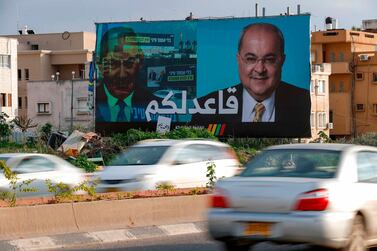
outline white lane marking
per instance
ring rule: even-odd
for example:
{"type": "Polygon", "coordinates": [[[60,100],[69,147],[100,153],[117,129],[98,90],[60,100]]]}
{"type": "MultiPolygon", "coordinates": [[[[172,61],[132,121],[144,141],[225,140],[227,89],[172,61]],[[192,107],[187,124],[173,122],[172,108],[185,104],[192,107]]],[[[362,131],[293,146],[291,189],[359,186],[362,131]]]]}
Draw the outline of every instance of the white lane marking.
{"type": "Polygon", "coordinates": [[[198,233],[202,232],[192,223],[188,223],[186,224],[167,225],[165,225],[159,226],[160,229],[169,235],[174,235],[187,234],[198,233]]]}
{"type": "Polygon", "coordinates": [[[34,250],[39,250],[54,249],[61,248],[61,246],[56,244],[55,243],[53,239],[49,237],[38,237],[40,238],[35,238],[21,239],[9,241],[9,244],[14,246],[19,250],[25,251],[34,250]]]}
{"type": "Polygon", "coordinates": [[[107,243],[112,242],[125,241],[135,239],[137,238],[127,230],[110,230],[108,231],[100,231],[87,233],[86,236],[93,239],[98,240],[96,241],[107,243]]]}

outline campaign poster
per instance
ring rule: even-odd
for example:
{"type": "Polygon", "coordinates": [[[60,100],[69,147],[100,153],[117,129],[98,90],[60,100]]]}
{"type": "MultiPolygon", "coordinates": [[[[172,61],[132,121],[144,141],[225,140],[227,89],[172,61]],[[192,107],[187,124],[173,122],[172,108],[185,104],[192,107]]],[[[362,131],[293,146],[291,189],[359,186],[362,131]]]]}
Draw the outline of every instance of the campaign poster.
{"type": "Polygon", "coordinates": [[[170,130],[180,126],[202,127],[219,137],[310,137],[310,45],[309,15],[277,16],[261,18],[238,18],[171,21],[148,21],[109,23],[96,23],[97,39],[95,52],[96,85],[95,92],[96,130],[104,135],[109,135],[116,132],[124,132],[131,128],[150,130],[155,130],[160,116],[170,119],[170,130]]]}

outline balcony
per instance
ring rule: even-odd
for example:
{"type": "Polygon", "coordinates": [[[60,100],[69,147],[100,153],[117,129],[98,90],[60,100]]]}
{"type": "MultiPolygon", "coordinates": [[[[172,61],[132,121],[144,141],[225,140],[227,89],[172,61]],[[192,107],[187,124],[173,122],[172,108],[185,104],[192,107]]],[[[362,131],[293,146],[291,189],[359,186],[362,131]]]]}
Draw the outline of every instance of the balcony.
{"type": "Polygon", "coordinates": [[[351,72],[349,68],[349,63],[347,62],[332,62],[331,65],[331,74],[351,74],[351,72]]]}

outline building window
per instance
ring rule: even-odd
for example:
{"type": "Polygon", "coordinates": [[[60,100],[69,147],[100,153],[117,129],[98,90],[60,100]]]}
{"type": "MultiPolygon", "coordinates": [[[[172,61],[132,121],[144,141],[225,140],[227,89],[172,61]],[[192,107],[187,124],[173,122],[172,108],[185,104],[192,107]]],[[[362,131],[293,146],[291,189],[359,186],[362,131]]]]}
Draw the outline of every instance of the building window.
{"type": "Polygon", "coordinates": [[[317,94],[325,94],[325,89],[326,91],[325,86],[325,80],[318,80],[317,83],[317,94]]]}
{"type": "Polygon", "coordinates": [[[31,46],[31,50],[38,50],[39,49],[39,45],[37,44],[32,44],[31,46]]]}
{"type": "Polygon", "coordinates": [[[29,80],[29,69],[25,69],[25,80],[29,80]]]}
{"type": "Polygon", "coordinates": [[[335,62],[336,59],[335,54],[336,53],[332,52],[330,54],[330,62],[335,62]]]}
{"type": "Polygon", "coordinates": [[[0,67],[6,68],[10,68],[10,55],[0,55],[0,67]]]}
{"type": "Polygon", "coordinates": [[[40,102],[42,103],[37,103],[37,113],[40,114],[50,114],[50,103],[46,102],[40,102]]]}
{"type": "Polygon", "coordinates": [[[326,113],[324,112],[318,112],[317,115],[317,127],[320,128],[326,128],[326,124],[327,122],[326,117],[326,113]]]}
{"type": "Polygon", "coordinates": [[[8,94],[8,107],[12,107],[12,94],[8,94]]]}
{"type": "Polygon", "coordinates": [[[373,80],[371,81],[376,82],[377,82],[377,72],[373,72],[373,80]]]}
{"type": "Polygon", "coordinates": [[[345,90],[344,83],[345,82],[341,81],[339,87],[339,92],[344,92],[345,90]]]}
{"type": "Polygon", "coordinates": [[[22,73],[21,69],[18,69],[18,80],[22,80],[22,73]]]}
{"type": "Polygon", "coordinates": [[[344,58],[344,53],[342,52],[341,51],[339,55],[339,59],[341,62],[345,61],[344,58]]]}
{"type": "Polygon", "coordinates": [[[365,109],[364,104],[356,104],[356,111],[364,111],[365,109]]]}
{"type": "Polygon", "coordinates": [[[18,108],[21,109],[22,109],[22,97],[18,97],[18,108]]]}
{"type": "Polygon", "coordinates": [[[357,73],[356,74],[356,80],[363,80],[363,73],[359,72],[357,73]]]}
{"type": "Polygon", "coordinates": [[[330,83],[330,92],[336,92],[336,84],[334,83],[330,83]]]}
{"type": "Polygon", "coordinates": [[[311,112],[310,119],[310,124],[312,128],[315,128],[315,113],[313,112],[311,112]]]}
{"type": "Polygon", "coordinates": [[[6,94],[5,93],[1,93],[1,106],[4,107],[6,106],[6,94]]]}
{"type": "Polygon", "coordinates": [[[332,123],[333,123],[333,112],[331,109],[329,112],[329,122],[332,123]]]}
{"type": "Polygon", "coordinates": [[[372,104],[372,108],[373,110],[372,111],[373,115],[377,115],[377,103],[373,103],[375,104],[372,104]]]}
{"type": "Polygon", "coordinates": [[[79,97],[81,98],[77,98],[78,106],[77,114],[88,114],[89,110],[87,102],[87,98],[85,97],[79,97]]]}

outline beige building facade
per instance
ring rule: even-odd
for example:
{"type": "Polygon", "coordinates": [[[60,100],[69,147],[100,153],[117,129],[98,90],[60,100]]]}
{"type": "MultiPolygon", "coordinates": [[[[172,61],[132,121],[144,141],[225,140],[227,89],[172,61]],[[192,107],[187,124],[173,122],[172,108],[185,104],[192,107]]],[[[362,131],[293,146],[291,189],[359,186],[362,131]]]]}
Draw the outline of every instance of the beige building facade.
{"type": "Polygon", "coordinates": [[[28,117],[30,118],[39,125],[43,125],[49,123],[53,125],[53,127],[60,131],[71,131],[71,129],[93,129],[94,121],[93,113],[89,110],[88,103],[88,80],[75,79],[71,80],[41,81],[31,81],[27,82],[27,89],[29,104],[27,110],[28,117]]]}
{"type": "MultiPolygon", "coordinates": [[[[92,60],[92,56],[95,46],[95,34],[88,32],[64,32],[62,33],[38,34],[27,34],[8,36],[18,40],[18,91],[18,99],[19,115],[23,116],[30,117],[27,113],[29,109],[29,105],[34,106],[28,99],[28,91],[33,88],[28,86],[28,82],[33,83],[37,83],[45,81],[58,80],[72,80],[72,71],[76,72],[76,78],[84,80],[88,78],[89,65],[92,60]]],[[[49,94],[45,92],[46,95],[53,95],[53,93],[49,94]]]]}
{"type": "Polygon", "coordinates": [[[17,99],[18,95],[17,70],[17,40],[4,37],[0,37],[0,111],[5,113],[10,117],[7,119],[11,120],[14,119],[17,114],[17,99]]]}
{"type": "Polygon", "coordinates": [[[333,127],[330,131],[331,137],[351,137],[365,132],[374,131],[373,126],[368,122],[372,117],[360,110],[373,107],[372,96],[376,95],[373,88],[374,84],[370,78],[363,82],[357,80],[357,71],[369,71],[365,76],[372,76],[372,59],[369,63],[360,61],[360,56],[368,52],[372,52],[376,51],[377,39],[377,34],[368,32],[348,30],[337,29],[317,32],[312,32],[311,51],[312,62],[315,64],[329,63],[331,66],[331,74],[329,77],[329,104],[330,108],[329,115],[329,123],[332,123],[333,127]],[[363,108],[361,104],[365,105],[363,108]]]}
{"type": "Polygon", "coordinates": [[[333,127],[333,124],[329,120],[329,77],[331,73],[331,65],[327,63],[321,64],[312,64],[311,71],[310,95],[311,97],[311,114],[310,118],[312,139],[318,138],[321,131],[325,133],[328,136],[330,136],[330,131],[333,127]]]}

